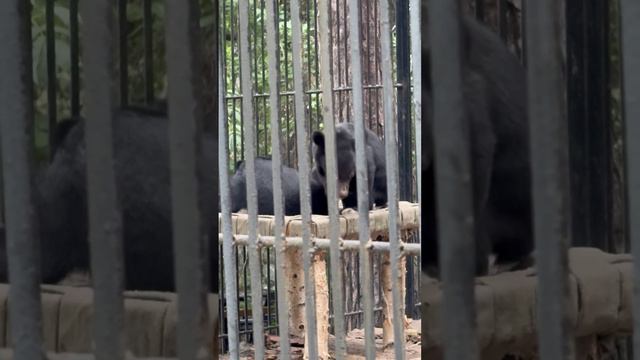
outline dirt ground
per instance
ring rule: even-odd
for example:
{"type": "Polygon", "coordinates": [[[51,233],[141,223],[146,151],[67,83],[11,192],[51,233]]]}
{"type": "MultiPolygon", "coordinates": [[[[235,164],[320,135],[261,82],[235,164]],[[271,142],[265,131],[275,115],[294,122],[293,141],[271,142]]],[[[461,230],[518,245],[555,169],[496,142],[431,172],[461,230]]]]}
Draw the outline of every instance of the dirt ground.
{"type": "MultiPolygon", "coordinates": [[[[405,330],[406,344],[405,342],[406,360],[421,359],[421,347],[420,332],[421,324],[420,320],[411,320],[409,329],[405,330]]],[[[351,360],[365,359],[364,333],[364,329],[354,329],[347,334],[347,355],[346,359],[351,360]]],[[[375,328],[376,348],[377,348],[376,359],[395,359],[394,349],[392,346],[383,350],[382,341],[382,328],[375,328]]],[[[277,359],[279,352],[279,338],[276,336],[268,336],[266,339],[266,346],[265,359],[269,360],[273,360],[277,359]]],[[[304,342],[302,339],[295,339],[291,338],[291,358],[295,360],[302,359],[304,342]]],[[[240,359],[247,360],[254,358],[254,351],[253,347],[244,343],[240,343],[240,359]]],[[[330,351],[334,349],[334,337],[330,336],[330,351]]],[[[229,354],[220,355],[220,359],[229,359],[229,354]]],[[[330,356],[334,355],[330,353],[330,356]]]]}

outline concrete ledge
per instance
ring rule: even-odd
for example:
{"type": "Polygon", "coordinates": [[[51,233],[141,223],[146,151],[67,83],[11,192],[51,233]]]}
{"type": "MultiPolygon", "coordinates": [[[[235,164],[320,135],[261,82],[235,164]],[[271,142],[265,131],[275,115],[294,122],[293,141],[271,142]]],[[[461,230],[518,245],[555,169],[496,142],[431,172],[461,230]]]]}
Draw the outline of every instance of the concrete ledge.
{"type": "MultiPolygon", "coordinates": [[[[176,357],[177,294],[173,293],[125,291],[124,295],[125,319],[125,338],[127,349],[136,357],[176,357]]],[[[93,336],[93,292],[91,288],[81,287],[42,285],[42,294],[44,347],[46,351],[58,353],[89,353],[93,350],[91,344],[93,336]]],[[[11,341],[8,319],[8,296],[9,284],[0,284],[0,334],[0,347],[6,348],[10,347],[11,341]]],[[[209,294],[208,300],[211,324],[217,323],[218,311],[218,294],[209,294]]],[[[0,359],[4,359],[4,353],[0,353],[0,359]]]]}
{"type": "MultiPolygon", "coordinates": [[[[86,354],[64,353],[56,353],[50,352],[46,354],[48,360],[93,360],[96,358],[91,354],[86,354]]],[[[12,350],[8,349],[0,349],[0,360],[13,360],[14,358],[12,350]]],[[[176,358],[135,358],[139,360],[165,360],[174,359],[176,358]]],[[[125,359],[135,359],[129,354],[125,359]]]]}
{"type": "MultiPolygon", "coordinates": [[[[633,328],[631,311],[632,303],[632,257],[627,254],[617,255],[609,254],[593,248],[573,248],[569,250],[570,272],[570,319],[577,339],[588,338],[594,335],[604,336],[630,334],[633,328]]],[[[522,271],[501,273],[497,275],[478,278],[475,290],[476,296],[478,339],[484,358],[493,359],[509,353],[529,356],[535,353],[536,343],[536,295],[537,279],[534,268],[522,271]]],[[[434,359],[442,358],[441,312],[442,296],[439,282],[433,279],[427,279],[423,292],[422,317],[423,327],[423,356],[434,359]]]]}

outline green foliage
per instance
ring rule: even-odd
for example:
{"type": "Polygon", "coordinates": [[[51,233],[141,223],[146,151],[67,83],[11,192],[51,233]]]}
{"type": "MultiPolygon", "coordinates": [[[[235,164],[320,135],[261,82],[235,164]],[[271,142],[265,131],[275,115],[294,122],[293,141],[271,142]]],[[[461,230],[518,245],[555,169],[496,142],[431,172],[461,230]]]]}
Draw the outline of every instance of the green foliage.
{"type": "MultiPolygon", "coordinates": [[[[239,32],[239,0],[222,0],[221,5],[221,15],[223,27],[224,66],[226,106],[228,122],[228,146],[232,158],[243,158],[243,123],[240,97],[242,93],[240,77],[239,32]]],[[[258,154],[263,155],[271,154],[271,130],[270,105],[268,99],[270,89],[268,80],[269,68],[266,34],[266,11],[263,1],[249,0],[249,38],[251,57],[251,76],[253,83],[255,117],[257,125],[256,132],[258,154]]],[[[307,2],[302,1],[301,5],[302,23],[302,54],[293,54],[294,57],[302,55],[304,86],[306,91],[319,89],[320,84],[317,76],[318,62],[316,40],[316,8],[306,9],[307,2]]],[[[279,37],[278,47],[279,55],[279,92],[289,94],[293,91],[292,30],[291,13],[288,1],[278,2],[277,18],[279,37]]],[[[293,96],[281,96],[279,123],[281,128],[284,156],[295,153],[295,113],[293,96]]],[[[305,96],[306,113],[310,115],[313,129],[321,128],[319,115],[321,110],[320,95],[305,96]]],[[[233,170],[234,164],[231,160],[229,171],[233,170]]]]}
{"type": "MultiPolygon", "coordinates": [[[[34,98],[36,153],[39,160],[44,160],[48,153],[48,86],[46,29],[46,0],[31,0],[32,8],[32,33],[34,98]]],[[[59,119],[70,115],[71,91],[71,61],[70,50],[71,44],[69,0],[57,0],[54,6],[54,20],[56,76],[57,107],[55,116],[59,119]]],[[[129,2],[127,9],[128,43],[128,66],[130,103],[144,103],[144,29],[142,1],[129,2]]],[[[153,1],[151,10],[152,14],[152,45],[153,49],[152,66],[154,77],[153,89],[156,97],[164,97],[167,85],[165,53],[165,29],[164,25],[165,5],[164,1],[153,1]]],[[[213,46],[213,26],[214,18],[212,1],[201,0],[201,28],[205,48],[213,46]]],[[[82,84],[82,58],[80,54],[80,80],[82,84]]],[[[82,19],[79,15],[80,31],[82,33],[82,19]]]]}
{"type": "MultiPolygon", "coordinates": [[[[48,84],[47,67],[46,14],[46,0],[31,0],[33,8],[32,15],[32,44],[34,95],[35,133],[36,156],[39,161],[46,159],[48,155],[48,99],[47,88],[48,84]]],[[[54,6],[54,26],[56,57],[57,97],[57,118],[62,114],[68,114],[70,109],[70,47],[69,24],[69,6],[67,1],[57,1],[54,6]]]]}

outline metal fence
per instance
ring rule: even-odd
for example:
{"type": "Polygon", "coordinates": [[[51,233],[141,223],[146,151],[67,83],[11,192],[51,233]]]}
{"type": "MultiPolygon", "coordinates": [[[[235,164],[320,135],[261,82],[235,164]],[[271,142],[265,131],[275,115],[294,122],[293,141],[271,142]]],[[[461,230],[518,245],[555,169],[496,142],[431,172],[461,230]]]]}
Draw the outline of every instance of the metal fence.
{"type": "MultiPolygon", "coordinates": [[[[94,329],[95,357],[99,359],[124,359],[126,350],[124,338],[122,220],[119,208],[113,163],[112,120],[115,109],[125,103],[118,95],[126,99],[126,88],[120,80],[126,77],[126,63],[117,77],[115,52],[118,47],[117,25],[126,26],[126,15],[116,22],[114,1],[81,1],[79,12],[82,22],[82,36],[79,42],[77,1],[71,1],[72,57],[77,60],[81,46],[83,63],[86,125],[86,142],[88,185],[89,240],[91,252],[91,269],[94,292],[94,329]]],[[[200,184],[199,164],[195,162],[202,132],[202,91],[200,81],[199,7],[198,1],[166,1],[167,12],[172,15],[166,19],[168,77],[171,84],[168,95],[172,215],[177,291],[179,295],[178,356],[185,359],[211,355],[213,339],[205,297],[209,291],[207,279],[212,275],[209,268],[208,220],[204,216],[201,192],[204,186],[217,188],[217,183],[200,184]]],[[[0,37],[4,45],[0,57],[0,63],[7,75],[0,79],[0,110],[3,161],[4,201],[6,212],[6,242],[10,287],[9,302],[15,359],[44,359],[40,289],[40,258],[34,213],[33,163],[33,103],[30,2],[18,0],[2,2],[0,6],[0,37]]],[[[56,129],[55,67],[53,47],[53,1],[47,1],[47,23],[52,33],[47,37],[50,60],[49,113],[51,129],[56,129]]],[[[72,73],[72,113],[79,112],[79,83],[78,62],[74,61],[72,73]]],[[[120,1],[120,14],[126,14],[126,1],[120,1]]],[[[217,163],[204,166],[213,172],[217,163]]],[[[145,71],[149,79],[154,75],[145,71]]]]}
{"type": "MultiPolygon", "coordinates": [[[[416,194],[415,147],[419,142],[419,110],[412,114],[411,87],[420,88],[419,77],[410,81],[410,52],[419,59],[418,22],[413,21],[409,37],[409,2],[397,1],[395,28],[392,32],[392,14],[387,1],[314,1],[303,3],[295,0],[280,3],[268,1],[263,4],[244,2],[223,2],[222,12],[224,61],[220,71],[224,97],[220,104],[220,153],[224,275],[226,314],[230,358],[238,357],[240,336],[251,330],[256,358],[263,358],[265,349],[263,321],[277,315],[280,340],[280,354],[286,358],[289,353],[287,283],[280,267],[271,265],[283,263],[282,250],[285,246],[303,246],[304,289],[313,289],[313,252],[329,251],[330,257],[330,288],[333,332],[337,340],[335,354],[339,359],[346,355],[345,335],[348,330],[345,313],[359,310],[363,317],[368,357],[375,356],[374,336],[374,298],[373,253],[367,216],[359,216],[359,279],[349,281],[357,286],[345,286],[347,275],[343,271],[337,203],[329,202],[330,236],[328,249],[318,244],[324,240],[314,238],[310,226],[311,219],[309,179],[310,169],[310,130],[324,129],[327,149],[327,198],[337,199],[336,179],[335,122],[351,120],[355,126],[359,214],[367,214],[369,207],[366,180],[365,126],[384,136],[389,194],[389,248],[391,261],[392,279],[399,279],[399,256],[417,255],[417,245],[400,243],[398,200],[415,198],[416,194]],[[258,236],[257,198],[254,168],[256,155],[267,155],[272,157],[275,206],[274,238],[258,236]],[[248,219],[248,237],[242,255],[234,250],[234,245],[244,244],[232,235],[228,169],[241,158],[246,164],[248,219]],[[299,174],[303,229],[300,242],[283,238],[283,219],[281,165],[295,166],[299,174]],[[263,313],[263,283],[271,280],[275,279],[277,308],[273,315],[263,313]],[[248,259],[251,295],[247,294],[247,272],[244,273],[244,297],[238,297],[239,285],[236,262],[248,259]],[[356,293],[363,303],[361,309],[345,310],[345,291],[356,293]],[[260,264],[261,252],[275,255],[274,260],[260,264]],[[247,317],[247,298],[251,299],[251,329],[247,317]],[[262,59],[266,56],[268,66],[258,65],[256,58],[262,59]],[[239,309],[238,298],[244,299],[244,312],[239,309]],[[364,78],[363,73],[380,76],[364,78]],[[273,278],[261,274],[275,272],[273,278]],[[368,33],[379,33],[379,40],[368,33]],[[246,318],[238,320],[238,312],[246,318]],[[396,47],[396,57],[391,56],[396,47]]],[[[318,356],[314,291],[305,291],[306,328],[305,341],[310,359],[318,356]]],[[[395,339],[404,339],[402,322],[404,305],[401,293],[401,285],[394,281],[393,292],[395,339]]],[[[397,358],[404,358],[404,340],[395,342],[397,358]]],[[[271,313],[273,299],[268,290],[266,310],[271,313]]],[[[412,2],[412,11],[418,9],[418,2],[412,2]]],[[[419,96],[412,100],[419,106],[419,96]]]]}
{"type": "MultiPolygon", "coordinates": [[[[409,2],[402,0],[395,2],[395,12],[390,13],[390,28],[389,59],[383,59],[381,39],[381,3],[377,1],[362,1],[358,6],[358,17],[351,17],[351,5],[346,1],[338,0],[321,5],[329,7],[326,29],[321,30],[323,9],[318,1],[300,2],[300,55],[293,49],[295,30],[293,23],[297,15],[290,2],[249,2],[247,8],[248,54],[242,54],[242,1],[222,1],[221,18],[223,67],[221,71],[224,87],[222,104],[225,114],[226,127],[218,130],[227,136],[228,161],[220,169],[234,170],[236,162],[248,159],[247,151],[254,151],[253,156],[282,156],[282,165],[294,167],[302,174],[308,173],[302,166],[304,152],[309,156],[311,149],[309,131],[322,129],[327,133],[333,133],[333,123],[363,118],[366,126],[386,138],[386,122],[394,120],[397,127],[399,174],[399,199],[416,201],[418,188],[416,165],[420,155],[416,150],[419,128],[416,85],[411,81],[411,71],[420,71],[415,61],[411,62],[409,39],[419,42],[419,35],[409,35],[409,21],[418,20],[410,15],[409,2]],[[245,95],[242,78],[249,75],[253,107],[250,111],[243,102],[245,95]],[[383,79],[386,70],[392,74],[392,95],[384,93],[383,79]],[[384,115],[383,99],[391,95],[395,103],[391,114],[384,115]],[[360,73],[362,86],[356,94],[354,75],[360,73]],[[301,56],[300,74],[296,75],[296,56],[301,56]],[[350,21],[356,21],[358,33],[352,33],[350,21]],[[301,132],[300,119],[304,119],[307,132],[301,132]],[[355,104],[362,104],[361,115],[355,112],[355,104]],[[296,104],[298,91],[302,91],[302,103],[296,104]],[[325,78],[329,79],[328,92],[323,92],[325,78]],[[296,88],[297,75],[302,78],[301,88],[296,88]],[[362,40],[357,45],[350,41],[354,36],[362,40]],[[248,150],[249,141],[253,142],[255,149],[248,150]],[[360,60],[352,60],[357,52],[360,60]],[[304,141],[299,142],[297,136],[303,136],[304,141]],[[329,105],[329,113],[322,112],[329,105]],[[323,45],[328,53],[323,55],[323,45]],[[251,60],[243,64],[247,56],[251,60]],[[324,74],[322,66],[328,66],[324,74]],[[324,101],[330,96],[331,102],[324,101]]],[[[362,327],[364,318],[360,283],[364,280],[356,275],[363,259],[358,254],[346,252],[341,258],[343,303],[337,311],[334,301],[330,304],[332,314],[345,313],[346,330],[362,327]]],[[[273,334],[279,323],[280,276],[276,273],[278,260],[273,249],[267,247],[262,250],[262,284],[267,290],[264,296],[265,330],[273,334]]],[[[250,266],[242,266],[250,257],[247,247],[239,247],[233,251],[236,271],[233,280],[224,275],[224,282],[229,281],[238,288],[239,335],[250,341],[253,323],[249,315],[250,284],[249,274],[254,272],[250,266]]],[[[407,263],[406,314],[419,319],[418,303],[417,257],[409,256],[407,263]]],[[[374,282],[375,322],[381,323],[381,287],[379,282],[374,282]]],[[[379,270],[381,261],[376,253],[372,261],[375,275],[379,270]]],[[[412,234],[404,242],[419,242],[418,234],[412,234]]],[[[223,306],[220,310],[227,314],[237,311],[223,306]]],[[[332,264],[327,271],[334,277],[336,265],[332,264]]],[[[232,301],[226,298],[222,302],[228,306],[232,301]]],[[[226,255],[223,260],[225,266],[230,257],[226,255]]],[[[301,176],[301,184],[309,181],[301,176]]],[[[411,26],[417,30],[418,22],[411,26]]]]}
{"type": "MultiPolygon", "coordinates": [[[[639,78],[637,73],[640,5],[632,1],[620,0],[622,69],[624,109],[624,132],[627,202],[627,213],[612,215],[611,154],[611,118],[615,115],[611,106],[610,72],[617,71],[610,62],[609,8],[614,2],[600,2],[596,5],[573,1],[543,1],[527,1],[523,16],[527,78],[532,180],[533,213],[538,283],[536,319],[538,355],[542,359],[566,359],[574,357],[574,335],[568,319],[569,277],[567,250],[571,244],[595,246],[612,251],[624,251],[627,235],[635,257],[639,256],[635,221],[637,194],[634,135],[637,130],[639,78]],[[628,216],[628,234],[613,238],[612,223],[615,218],[628,216]]],[[[435,0],[429,2],[428,27],[431,44],[431,71],[433,91],[434,132],[439,214],[456,214],[456,216],[442,216],[438,223],[441,242],[444,316],[443,332],[445,359],[480,359],[477,337],[473,270],[464,264],[474,261],[472,250],[468,245],[474,234],[472,218],[472,183],[468,181],[470,172],[469,141],[465,136],[469,128],[465,121],[460,45],[462,5],[459,1],[435,0]]],[[[638,334],[634,331],[634,346],[640,346],[638,334]]],[[[634,299],[634,309],[638,310],[638,299],[634,299]]],[[[480,14],[484,9],[480,6],[475,7],[480,14]]],[[[636,264],[636,290],[638,273],[636,264]]]]}

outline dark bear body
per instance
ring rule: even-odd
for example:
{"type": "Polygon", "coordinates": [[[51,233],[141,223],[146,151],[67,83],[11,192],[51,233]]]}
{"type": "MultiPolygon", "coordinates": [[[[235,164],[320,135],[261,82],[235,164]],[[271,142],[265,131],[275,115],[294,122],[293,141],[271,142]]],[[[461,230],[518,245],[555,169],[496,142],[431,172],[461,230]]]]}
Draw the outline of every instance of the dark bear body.
{"type": "MultiPolygon", "coordinates": [[[[260,157],[255,158],[255,165],[256,183],[258,199],[258,214],[265,215],[274,215],[273,179],[272,160],[268,158],[260,157]]],[[[300,214],[299,177],[296,170],[286,166],[282,166],[282,188],[284,200],[284,209],[285,215],[296,215],[300,214]]],[[[231,212],[235,213],[247,208],[246,183],[246,162],[241,161],[236,164],[236,170],[230,181],[231,207],[231,212]]]]}
{"type": "MultiPolygon", "coordinates": [[[[116,183],[123,223],[123,239],[125,282],[125,289],[169,291],[175,290],[174,259],[173,253],[168,132],[168,118],[150,113],[121,110],[114,117],[113,136],[116,183]]],[[[86,156],[84,137],[84,121],[75,121],[75,124],[68,123],[59,135],[61,142],[51,163],[37,179],[36,204],[42,256],[42,283],[55,285],[72,271],[90,271],[88,232],[86,156]]],[[[218,291],[218,250],[215,217],[215,202],[217,197],[213,188],[204,186],[202,193],[205,199],[204,216],[209,233],[210,289],[218,291]]],[[[203,159],[199,163],[205,167],[214,165],[217,152],[215,142],[208,133],[203,141],[200,155],[203,159]]],[[[217,184],[217,173],[214,168],[199,169],[204,184],[217,184]]]]}
{"type": "MultiPolygon", "coordinates": [[[[356,154],[355,149],[355,131],[353,123],[341,123],[335,126],[336,131],[337,177],[338,197],[342,200],[344,208],[352,208],[357,210],[356,154]]],[[[369,210],[375,206],[382,207],[387,206],[386,165],[384,144],[373,131],[365,128],[365,147],[367,162],[367,170],[369,190],[369,210]]],[[[326,171],[324,134],[316,130],[312,135],[313,143],[314,166],[311,174],[313,182],[322,186],[326,190],[326,171]]]]}
{"type": "MultiPolygon", "coordinates": [[[[471,136],[471,155],[474,197],[473,201],[476,224],[476,275],[484,275],[488,272],[490,252],[496,254],[496,264],[515,263],[514,270],[526,264],[533,249],[530,169],[526,81],[526,71],[517,58],[509,50],[499,36],[473,18],[465,16],[461,21],[462,39],[462,65],[464,108],[471,136]]],[[[422,269],[433,275],[437,275],[438,259],[435,169],[433,165],[432,94],[428,45],[423,45],[423,112],[423,118],[426,123],[423,145],[423,208],[422,269]]]]}

